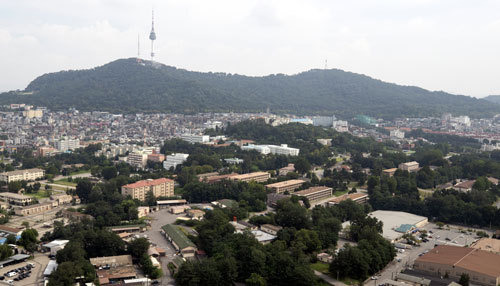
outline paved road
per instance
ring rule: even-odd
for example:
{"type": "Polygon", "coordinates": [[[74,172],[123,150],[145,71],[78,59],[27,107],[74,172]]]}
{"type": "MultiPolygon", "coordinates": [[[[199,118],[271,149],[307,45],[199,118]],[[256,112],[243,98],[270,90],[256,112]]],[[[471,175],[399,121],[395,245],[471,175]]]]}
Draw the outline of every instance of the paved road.
{"type": "Polygon", "coordinates": [[[149,215],[152,219],[151,229],[142,234],[147,235],[150,240],[150,242],[158,247],[165,249],[166,253],[166,257],[162,257],[160,260],[162,267],[163,275],[160,282],[161,285],[167,285],[175,283],[172,276],[171,276],[167,266],[173,259],[176,252],[172,245],[167,241],[160,231],[162,225],[174,223],[178,216],[182,216],[185,214],[179,215],[174,215],[168,212],[168,209],[161,209],[160,211],[154,212],[149,215]]]}
{"type": "Polygon", "coordinates": [[[314,274],[318,277],[322,279],[329,284],[331,285],[348,286],[342,282],[335,279],[318,271],[314,270],[314,274]]]}

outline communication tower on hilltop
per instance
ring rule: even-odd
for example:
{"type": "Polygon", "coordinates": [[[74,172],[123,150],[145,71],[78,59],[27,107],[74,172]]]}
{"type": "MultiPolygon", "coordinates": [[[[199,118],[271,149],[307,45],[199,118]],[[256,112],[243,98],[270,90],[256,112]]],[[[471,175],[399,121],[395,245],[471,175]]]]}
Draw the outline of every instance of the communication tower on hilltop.
{"type": "Polygon", "coordinates": [[[156,39],[156,35],[154,29],[154,10],[152,10],[152,26],[151,31],[149,37],[149,38],[151,41],[151,59],[153,62],[155,54],[154,53],[154,42],[156,39]]]}

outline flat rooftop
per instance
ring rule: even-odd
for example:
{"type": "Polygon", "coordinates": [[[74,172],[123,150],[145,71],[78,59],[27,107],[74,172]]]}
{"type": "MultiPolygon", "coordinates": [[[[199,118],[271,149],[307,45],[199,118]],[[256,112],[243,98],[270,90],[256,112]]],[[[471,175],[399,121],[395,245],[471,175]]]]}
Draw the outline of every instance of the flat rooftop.
{"type": "Polygon", "coordinates": [[[363,198],[368,197],[368,194],[362,193],[355,193],[351,194],[347,194],[336,197],[329,201],[330,202],[337,204],[345,200],[346,200],[350,199],[354,201],[363,198]]]}
{"type": "Polygon", "coordinates": [[[332,188],[324,186],[319,186],[315,187],[311,187],[305,190],[298,191],[293,194],[299,195],[303,195],[302,196],[311,194],[324,191],[328,191],[328,190],[332,191],[332,188]]]}
{"type": "Polygon", "coordinates": [[[500,254],[500,239],[486,238],[482,238],[470,246],[473,248],[498,254],[500,254]]]}
{"type": "Polygon", "coordinates": [[[24,199],[31,199],[31,197],[29,196],[24,195],[15,193],[6,192],[2,192],[1,194],[0,192],[0,197],[8,198],[13,199],[23,200],[24,199]]]}
{"type": "Polygon", "coordinates": [[[494,277],[500,277],[500,255],[477,249],[464,247],[445,245],[439,245],[427,253],[417,259],[415,262],[424,262],[448,265],[451,265],[455,267],[460,268],[494,277]]]}
{"type": "Polygon", "coordinates": [[[235,179],[240,179],[238,180],[248,179],[260,176],[270,176],[268,172],[253,172],[251,173],[235,175],[230,178],[235,179]]]}
{"type": "Polygon", "coordinates": [[[383,237],[391,241],[392,241],[404,235],[401,233],[394,230],[404,224],[416,225],[428,219],[422,216],[415,215],[410,213],[395,211],[376,210],[368,215],[374,217],[383,222],[383,237]]]}
{"type": "Polygon", "coordinates": [[[279,182],[266,185],[267,188],[280,188],[297,185],[298,184],[303,184],[304,182],[303,180],[293,179],[294,180],[290,180],[279,182]]]}

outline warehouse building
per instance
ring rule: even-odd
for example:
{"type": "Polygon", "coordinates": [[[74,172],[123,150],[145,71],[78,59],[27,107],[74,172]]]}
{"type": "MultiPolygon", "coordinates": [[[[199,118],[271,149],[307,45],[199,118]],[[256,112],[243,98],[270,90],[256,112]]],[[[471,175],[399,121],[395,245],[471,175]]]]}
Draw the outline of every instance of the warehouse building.
{"type": "Polygon", "coordinates": [[[462,274],[469,274],[471,284],[482,285],[495,286],[500,284],[500,255],[478,249],[446,245],[440,245],[417,259],[414,263],[414,270],[430,273],[439,276],[443,276],[447,274],[450,278],[459,279],[462,274]]]}
{"type": "Polygon", "coordinates": [[[409,213],[396,211],[390,211],[378,210],[369,214],[369,216],[374,217],[383,222],[383,237],[392,242],[393,242],[402,237],[406,233],[411,231],[414,229],[422,227],[428,224],[428,218],[420,216],[409,213]]]}
{"type": "Polygon", "coordinates": [[[181,253],[184,258],[190,257],[194,257],[197,249],[195,244],[180,230],[178,226],[170,224],[162,226],[162,231],[168,241],[171,242],[175,249],[181,253]]]}

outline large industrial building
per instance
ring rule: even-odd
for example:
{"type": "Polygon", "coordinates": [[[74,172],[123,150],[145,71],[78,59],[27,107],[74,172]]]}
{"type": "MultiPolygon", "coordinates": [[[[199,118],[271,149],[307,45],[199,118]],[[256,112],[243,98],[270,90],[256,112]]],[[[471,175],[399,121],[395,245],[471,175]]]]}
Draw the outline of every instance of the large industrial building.
{"type": "Polygon", "coordinates": [[[170,197],[174,195],[174,181],[169,179],[163,178],[159,178],[161,179],[151,180],[151,179],[139,181],[134,183],[122,186],[121,193],[125,196],[130,195],[133,199],[137,199],[143,201],[145,200],[148,193],[152,191],[155,197],[170,197]]]}
{"type": "Polygon", "coordinates": [[[450,278],[459,279],[461,275],[465,273],[469,275],[471,284],[493,286],[500,285],[500,255],[478,249],[446,245],[440,245],[417,259],[414,263],[414,270],[430,273],[439,276],[445,276],[447,273],[450,278]]]}
{"type": "Polygon", "coordinates": [[[392,242],[400,238],[407,232],[413,229],[423,227],[428,223],[428,219],[425,217],[412,214],[404,212],[394,211],[377,210],[369,214],[369,216],[374,217],[383,222],[383,237],[392,242]]]}

